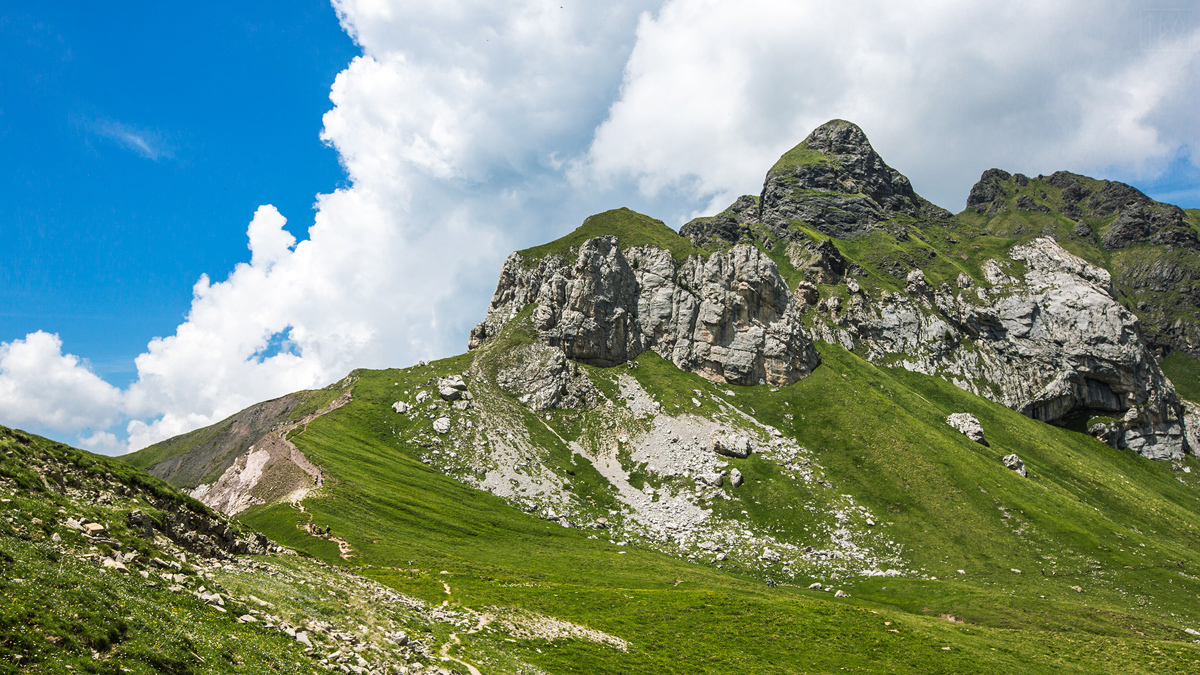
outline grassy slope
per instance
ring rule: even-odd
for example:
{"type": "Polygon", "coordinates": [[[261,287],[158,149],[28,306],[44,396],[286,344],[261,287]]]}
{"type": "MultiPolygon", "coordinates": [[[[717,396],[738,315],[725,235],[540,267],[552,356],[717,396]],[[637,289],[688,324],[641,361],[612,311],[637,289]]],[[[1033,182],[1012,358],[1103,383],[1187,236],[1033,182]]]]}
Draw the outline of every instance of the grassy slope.
{"type": "MultiPolygon", "coordinates": [[[[392,432],[408,422],[388,409],[397,389],[466,368],[468,355],[436,363],[426,369],[363,372],[351,404],[318,420],[292,440],[337,479],[323,497],[305,501],[314,518],[351,542],[364,573],[429,600],[445,598],[441,580],[452,585],[451,601],[477,607],[499,604],[527,607],[613,633],[634,643],[629,654],[583,642],[520,641],[508,647],[552,672],[724,672],[732,667],[757,672],[831,671],[843,667],[866,672],[1051,672],[1186,672],[1200,657],[1179,627],[1200,622],[1200,584],[1180,573],[1200,561],[1196,487],[1181,485],[1167,466],[1109,449],[1089,438],[1034,422],[935,379],[873,366],[837,348],[824,348],[825,364],[808,379],[774,394],[765,388],[742,388],[728,401],[786,430],[819,454],[831,480],[892,522],[887,532],[907,545],[907,556],[936,580],[881,578],[844,582],[854,598],[835,601],[827,594],[787,587],[768,592],[757,579],[634,549],[621,556],[610,542],[523,515],[496,498],[468,488],[418,463],[392,432]],[[944,415],[966,410],[979,416],[993,444],[985,449],[946,429],[944,415]],[[1025,480],[1000,466],[999,456],[1017,450],[1031,470],[1025,480]],[[383,568],[411,565],[426,572],[415,576],[383,568]],[[936,618],[953,613],[966,625],[936,618]]],[[[741,505],[751,517],[781,528],[802,528],[805,516],[786,510],[787,486],[771,479],[771,467],[750,460],[743,465],[748,490],[741,505]]],[[[648,352],[633,372],[665,405],[690,399],[693,389],[716,391],[710,382],[676,370],[648,352]]],[[[296,530],[299,514],[286,505],[251,510],[244,520],[277,539],[337,563],[337,550],[296,530]]]]}
{"type": "Polygon", "coordinates": [[[169,593],[164,582],[151,587],[140,576],[101,572],[96,564],[62,553],[61,547],[81,553],[98,550],[63,522],[69,515],[106,523],[111,536],[124,542],[124,550],[139,550],[145,558],[163,555],[154,542],[143,540],[122,518],[131,505],[158,519],[162,515],[142,494],[207,509],[156,478],[108,458],[0,427],[0,477],[12,481],[15,490],[0,489],[0,599],[0,673],[133,673],[142,675],[241,672],[268,673],[318,672],[290,638],[237,623],[231,616],[217,612],[189,594],[169,593]],[[82,466],[87,484],[128,485],[134,492],[124,509],[95,502],[81,503],[53,489],[47,489],[29,461],[36,456],[82,466]],[[61,537],[62,545],[50,543],[53,536],[61,537]]]}
{"type": "Polygon", "coordinates": [[[567,255],[570,251],[575,250],[584,242],[597,236],[614,235],[618,237],[619,245],[624,248],[642,245],[652,245],[670,251],[677,262],[681,262],[694,252],[703,253],[693,247],[689,240],[679,235],[661,221],[625,208],[619,208],[593,215],[585,219],[584,223],[569,234],[554,241],[518,252],[531,263],[553,254],[567,255]]]}
{"type": "Polygon", "coordinates": [[[1200,402],[1200,361],[1182,352],[1173,352],[1160,361],[1161,368],[1174,385],[1180,397],[1193,402],[1200,402]]]}

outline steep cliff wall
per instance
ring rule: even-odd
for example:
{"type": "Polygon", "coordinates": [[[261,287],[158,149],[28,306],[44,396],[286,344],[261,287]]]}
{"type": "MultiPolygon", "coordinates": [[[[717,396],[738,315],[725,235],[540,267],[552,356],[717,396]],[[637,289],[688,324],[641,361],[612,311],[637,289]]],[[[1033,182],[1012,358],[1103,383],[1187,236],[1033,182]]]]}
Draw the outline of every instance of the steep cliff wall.
{"type": "Polygon", "coordinates": [[[531,318],[540,342],[563,351],[569,359],[604,367],[624,363],[649,348],[686,370],[713,380],[742,385],[765,384],[784,386],[806,376],[820,361],[803,327],[795,298],[773,262],[759,250],[746,244],[706,256],[695,254],[678,264],[669,251],[653,246],[637,246],[622,250],[616,237],[602,236],[585,240],[572,260],[554,253],[533,264],[516,252],[505,263],[486,319],[472,331],[470,347],[475,348],[531,303],[537,303],[531,318]]]}

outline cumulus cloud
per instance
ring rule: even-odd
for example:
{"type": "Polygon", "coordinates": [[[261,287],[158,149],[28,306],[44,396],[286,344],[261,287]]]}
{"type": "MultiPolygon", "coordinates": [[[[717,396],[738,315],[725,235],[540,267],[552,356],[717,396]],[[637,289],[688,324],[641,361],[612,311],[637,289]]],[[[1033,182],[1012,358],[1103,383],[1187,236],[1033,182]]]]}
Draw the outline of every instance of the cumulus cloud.
{"type": "Polygon", "coordinates": [[[38,330],[21,339],[0,343],[0,408],[4,424],[64,432],[75,432],[88,428],[105,429],[113,424],[120,412],[121,392],[95,375],[78,356],[62,353],[62,343],[58,336],[38,330]]]}
{"type": "Polygon", "coordinates": [[[919,192],[954,211],[962,207],[969,188],[983,169],[995,166],[1033,173],[1063,169],[1128,177],[1161,171],[1178,149],[1198,142],[1193,96],[1200,82],[1200,17],[1184,12],[1173,16],[1172,31],[1139,30],[1156,15],[1134,3],[1107,1],[964,3],[935,0],[901,3],[867,0],[832,3],[785,3],[757,0],[735,3],[671,0],[655,15],[645,15],[637,27],[638,41],[626,67],[621,95],[600,127],[580,175],[585,179],[632,177],[647,194],[675,186],[714,200],[708,208],[722,207],[733,195],[758,192],[765,168],[815,126],[835,117],[859,122],[887,161],[910,177],[919,192]]]}
{"type": "Polygon", "coordinates": [[[481,318],[498,268],[522,231],[558,228],[554,208],[531,214],[530,201],[567,201],[568,186],[550,158],[583,153],[619,82],[624,58],[631,48],[638,7],[560,7],[534,1],[501,7],[485,2],[452,2],[420,7],[399,3],[336,1],[340,21],[364,51],[335,80],[321,138],[337,149],[351,186],[317,198],[317,213],[305,240],[298,242],[283,228],[286,218],[271,206],[260,207],[247,229],[250,263],[238,265],[224,281],[198,280],[186,321],[170,336],[154,340],[136,362],[139,377],[126,393],[127,440],[134,449],[215,421],[257,401],[336,380],[354,367],[389,367],[464,350],[467,328],[481,318]],[[285,334],[287,348],[270,353],[285,334]]]}

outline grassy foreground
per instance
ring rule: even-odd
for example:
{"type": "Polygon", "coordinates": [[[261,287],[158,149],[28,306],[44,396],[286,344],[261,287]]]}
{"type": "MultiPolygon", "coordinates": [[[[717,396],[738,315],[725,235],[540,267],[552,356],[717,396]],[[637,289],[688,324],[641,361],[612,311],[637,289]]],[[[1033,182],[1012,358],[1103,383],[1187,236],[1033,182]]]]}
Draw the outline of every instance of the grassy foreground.
{"type": "MultiPolygon", "coordinates": [[[[1102,445],[1087,436],[1041,424],[937,379],[874,366],[839,348],[822,347],[823,365],[807,379],[775,393],[764,387],[742,388],[726,401],[795,437],[818,455],[834,485],[888,519],[887,530],[902,546],[916,577],[840,579],[848,599],[791,585],[769,589],[757,575],[688,562],[631,545],[626,547],[529,516],[418,461],[418,449],[400,442],[404,425],[421,423],[391,413],[397,392],[467,368],[470,354],[407,370],[361,371],[352,403],[315,421],[291,440],[335,479],[305,503],[306,515],[285,504],[251,509],[242,520],[282,542],[429,601],[482,610],[492,606],[518,607],[580,624],[628,640],[628,652],[587,639],[542,639],[483,632],[461,636],[464,656],[500,649],[549,672],[787,673],[804,672],[1193,672],[1200,667],[1200,647],[1183,628],[1200,626],[1200,580],[1192,574],[1200,558],[1197,477],[1102,445]],[[975,413],[987,431],[990,447],[975,445],[943,424],[947,413],[975,413]],[[296,528],[310,516],[350,544],[350,557],[342,560],[335,545],[296,528]],[[1031,471],[1027,480],[1004,468],[998,459],[1017,451],[1031,471]]],[[[809,516],[788,509],[788,490],[764,464],[743,467],[750,492],[742,501],[747,517],[783,530],[804,528],[809,516]]],[[[668,410],[702,391],[711,398],[723,390],[646,352],[631,372],[668,410]]],[[[586,413],[553,420],[564,437],[580,434],[590,422],[586,413]]]]}

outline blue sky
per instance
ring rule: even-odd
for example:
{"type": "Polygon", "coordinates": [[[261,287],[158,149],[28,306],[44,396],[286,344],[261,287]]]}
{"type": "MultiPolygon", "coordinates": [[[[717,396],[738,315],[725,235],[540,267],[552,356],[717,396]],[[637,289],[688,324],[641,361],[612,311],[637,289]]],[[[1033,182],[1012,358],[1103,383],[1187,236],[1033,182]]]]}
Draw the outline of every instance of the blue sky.
{"type": "Polygon", "coordinates": [[[0,175],[3,181],[0,221],[8,251],[0,275],[0,341],[41,329],[59,334],[72,350],[87,355],[95,371],[114,385],[125,386],[136,376],[133,359],[153,336],[171,334],[187,310],[193,284],[202,273],[223,275],[246,257],[245,225],[259,204],[272,203],[296,218],[290,230],[303,237],[316,195],[346,182],[335,151],[320,141],[321,116],[329,107],[329,89],[335,77],[359,51],[338,24],[333,7],[319,0],[225,3],[224,12],[209,3],[121,3],[120,13],[105,3],[22,3],[23,12],[5,10],[0,16],[0,175]]]}
{"type": "Polygon", "coordinates": [[[613,3],[447,0],[434,5],[398,0],[291,0],[250,3],[27,4],[0,9],[0,233],[6,252],[0,271],[0,421],[108,454],[123,452],[218,420],[253,402],[334,381],[353,368],[398,366],[463,351],[470,326],[483,317],[501,262],[510,251],[561,236],[594,211],[626,205],[677,225],[759,189],[765,168],[815,126],[836,116],[860,123],[884,158],[934,202],[958,212],[978,175],[992,165],[1033,175],[1062,169],[1124,181],[1185,207],[1200,207],[1200,127],[1194,97],[1200,83],[1200,18],[1189,3],[1169,1],[1147,9],[1119,0],[984,3],[843,1],[705,3],[700,0],[634,0],[613,3]]]}

